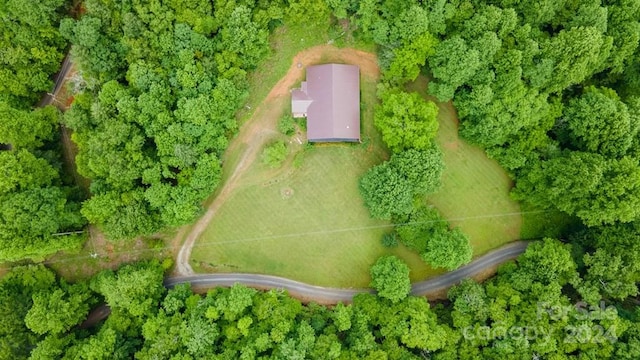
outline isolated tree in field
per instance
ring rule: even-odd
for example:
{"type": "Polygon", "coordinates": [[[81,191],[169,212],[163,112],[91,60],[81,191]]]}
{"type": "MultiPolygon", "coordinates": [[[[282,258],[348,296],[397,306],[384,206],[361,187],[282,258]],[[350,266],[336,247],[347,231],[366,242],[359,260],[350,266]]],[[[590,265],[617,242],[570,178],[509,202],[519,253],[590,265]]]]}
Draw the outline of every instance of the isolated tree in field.
{"type": "Polygon", "coordinates": [[[385,233],[382,237],[381,242],[383,246],[390,248],[397,247],[398,245],[398,236],[396,232],[388,232],[390,233],[385,233]]]}
{"type": "Polygon", "coordinates": [[[433,267],[440,267],[449,270],[453,270],[471,261],[473,253],[473,249],[470,244],[468,237],[457,227],[451,230],[446,227],[441,227],[428,235],[425,251],[421,255],[422,260],[433,267]]]}
{"type": "Polygon", "coordinates": [[[399,152],[409,149],[425,150],[431,147],[432,141],[436,134],[438,127],[437,117],[438,109],[434,103],[425,100],[418,94],[395,90],[383,90],[380,99],[382,104],[376,107],[374,122],[382,134],[383,139],[389,148],[394,152],[399,152]]]}
{"type": "Polygon", "coordinates": [[[437,210],[431,207],[421,206],[414,208],[405,223],[396,227],[396,231],[402,243],[410,249],[421,255],[426,249],[428,241],[433,233],[439,229],[446,230],[447,226],[447,222],[441,217],[437,210]]]}
{"type": "Polygon", "coordinates": [[[412,203],[413,199],[435,192],[440,187],[440,180],[444,167],[441,151],[434,145],[425,150],[419,150],[411,149],[393,154],[390,160],[369,170],[360,180],[360,189],[366,205],[374,218],[388,219],[394,216],[402,217],[410,213],[413,207],[412,203]]]}
{"type": "Polygon", "coordinates": [[[452,270],[462,265],[467,263],[471,260],[473,251],[468,238],[459,228],[450,229],[447,221],[441,217],[436,209],[422,205],[413,209],[405,224],[399,225],[396,229],[401,241],[404,245],[420,254],[423,261],[434,267],[441,267],[452,270]]]}
{"type": "Polygon", "coordinates": [[[287,156],[288,150],[286,145],[284,141],[279,141],[268,146],[263,150],[262,157],[262,162],[266,165],[272,168],[277,168],[281,166],[287,156]]]}
{"type": "Polygon", "coordinates": [[[278,130],[283,134],[288,136],[293,135],[296,129],[295,122],[293,118],[290,114],[287,114],[280,118],[278,122],[278,130]]]}
{"type": "Polygon", "coordinates": [[[370,286],[376,290],[379,296],[390,300],[395,303],[405,298],[411,289],[411,285],[409,275],[410,269],[403,261],[394,256],[386,256],[378,259],[374,265],[370,268],[371,282],[370,286]]]}

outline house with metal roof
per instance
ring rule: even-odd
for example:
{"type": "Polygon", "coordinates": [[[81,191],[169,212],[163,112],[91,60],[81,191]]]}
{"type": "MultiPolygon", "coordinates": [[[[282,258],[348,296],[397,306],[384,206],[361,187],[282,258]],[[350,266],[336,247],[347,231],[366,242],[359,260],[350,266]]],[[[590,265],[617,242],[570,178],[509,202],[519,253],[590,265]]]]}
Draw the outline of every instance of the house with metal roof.
{"type": "Polygon", "coordinates": [[[309,142],[360,142],[360,94],[359,67],[354,65],[336,64],[324,64],[307,67],[306,81],[302,82],[301,88],[292,90],[291,104],[293,117],[307,117],[307,137],[309,142]]]}

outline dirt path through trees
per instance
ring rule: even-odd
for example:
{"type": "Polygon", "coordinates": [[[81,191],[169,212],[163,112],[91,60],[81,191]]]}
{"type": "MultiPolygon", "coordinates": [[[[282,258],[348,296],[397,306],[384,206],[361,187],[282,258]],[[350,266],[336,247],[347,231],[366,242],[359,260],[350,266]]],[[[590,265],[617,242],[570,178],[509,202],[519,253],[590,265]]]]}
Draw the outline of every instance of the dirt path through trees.
{"type": "Polygon", "coordinates": [[[274,131],[282,109],[290,99],[289,92],[296,82],[302,80],[307,66],[327,62],[345,63],[358,65],[362,74],[373,77],[379,77],[379,70],[375,54],[349,48],[342,49],[329,45],[321,45],[310,48],[299,53],[295,56],[287,73],[272,89],[264,100],[256,109],[251,117],[240,129],[238,136],[232,140],[227,152],[232,153],[240,149],[244,149],[233,172],[221,186],[215,199],[208,207],[206,212],[191,229],[178,253],[176,264],[176,273],[183,276],[190,275],[194,273],[189,261],[195,241],[207,227],[213,217],[235,189],[241,176],[257,158],[259,153],[274,131]]]}

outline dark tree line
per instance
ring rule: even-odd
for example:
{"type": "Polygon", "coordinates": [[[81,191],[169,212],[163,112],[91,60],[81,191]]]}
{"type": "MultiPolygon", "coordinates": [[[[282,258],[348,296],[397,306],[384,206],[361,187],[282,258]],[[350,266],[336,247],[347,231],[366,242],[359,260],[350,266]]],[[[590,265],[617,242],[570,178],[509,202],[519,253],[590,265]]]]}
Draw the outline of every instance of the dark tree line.
{"type": "MultiPolygon", "coordinates": [[[[581,220],[585,228],[563,240],[571,245],[547,241],[537,255],[531,250],[520,259],[519,268],[505,266],[499,276],[484,286],[467,284],[449,294],[454,302],[453,321],[476,329],[501,331],[514,323],[513,311],[520,307],[524,313],[532,314],[539,302],[568,303],[584,300],[593,305],[602,299],[612,302],[637,297],[638,272],[635,259],[640,191],[638,94],[640,90],[640,1],[545,1],[541,2],[432,0],[421,2],[372,1],[358,3],[342,2],[364,38],[378,39],[382,65],[393,74],[389,79],[412,79],[421,71],[431,77],[429,92],[442,101],[453,100],[461,120],[461,134],[469,140],[484,147],[490,157],[496,158],[515,180],[514,198],[543,209],[558,209],[581,220]],[[381,34],[391,34],[396,17],[388,16],[422,6],[428,15],[415,23],[426,21],[429,35],[415,37],[426,47],[407,56],[406,52],[417,47],[400,44],[381,34]],[[363,14],[367,8],[378,9],[373,16],[363,14]]],[[[637,358],[637,325],[625,322],[637,315],[637,309],[623,309],[623,320],[609,320],[598,325],[570,323],[572,319],[561,319],[565,328],[593,335],[595,330],[624,329],[625,333],[612,341],[594,343],[588,339],[533,344],[529,341],[512,341],[504,337],[477,338],[475,343],[464,343],[451,358],[549,357],[555,351],[571,354],[556,357],[637,358]]],[[[424,237],[415,237],[409,246],[425,248],[424,237]]],[[[397,229],[400,239],[415,231],[410,227],[397,229]]],[[[541,318],[526,315],[518,321],[541,318]]]]}
{"type": "MultiPolygon", "coordinates": [[[[414,1],[370,0],[361,2],[345,1],[328,1],[337,17],[349,18],[361,38],[375,42],[378,46],[385,82],[394,86],[414,79],[421,72],[431,77],[428,93],[443,101],[453,101],[461,121],[461,134],[467,139],[482,146],[490,157],[497,159],[515,180],[514,198],[542,209],[557,209],[578,218],[588,227],[636,222],[640,216],[640,184],[639,149],[640,112],[638,100],[640,80],[640,2],[611,0],[522,2],[514,1],[446,0],[414,1]]],[[[405,121],[402,113],[391,111],[395,99],[381,97],[382,104],[376,117],[389,116],[392,120],[376,122],[393,152],[403,149],[404,136],[411,138],[422,133],[405,121]],[[403,129],[413,129],[409,135],[403,129]]],[[[398,176],[386,170],[388,182],[376,186],[386,197],[380,197],[379,204],[389,204],[389,199],[395,199],[394,211],[405,213],[409,211],[409,189],[396,185],[398,176]]],[[[421,119],[414,102],[406,97],[404,110],[411,120],[421,119]]],[[[371,207],[373,216],[388,215],[377,210],[389,205],[371,207]]],[[[367,176],[383,178],[381,168],[367,176]]],[[[365,199],[370,199],[372,191],[364,191],[365,199]]]]}
{"type": "Polygon", "coordinates": [[[0,3],[0,41],[2,48],[0,59],[0,146],[0,193],[0,261],[16,261],[24,259],[42,260],[46,256],[61,250],[77,249],[84,240],[78,236],[59,236],[55,234],[81,229],[86,222],[79,212],[80,193],[62,172],[58,125],[60,118],[59,111],[52,106],[34,108],[41,97],[53,88],[53,75],[59,69],[66,43],[58,31],[58,25],[68,8],[66,1],[56,0],[26,1],[11,0],[0,3]]]}
{"type": "Polygon", "coordinates": [[[395,257],[383,257],[371,268],[372,284],[379,294],[357,294],[352,304],[327,307],[312,303],[304,305],[280,291],[263,292],[241,286],[211,289],[205,294],[194,294],[186,284],[167,291],[162,285],[163,275],[170,263],[147,262],[124,266],[116,271],[107,270],[84,282],[70,285],[43,266],[16,267],[0,281],[0,359],[115,359],[223,358],[246,359],[262,358],[303,359],[501,359],[507,358],[600,359],[637,359],[640,355],[640,313],[637,306],[637,282],[640,278],[636,257],[638,229],[624,226],[574,233],[576,246],[551,239],[535,242],[516,260],[502,265],[496,276],[483,284],[466,279],[448,292],[448,301],[431,304],[424,298],[407,295],[409,288],[409,268],[395,257]],[[80,327],[90,309],[104,301],[111,309],[110,317],[89,327],[80,327]],[[614,258],[588,252],[599,244],[617,249],[614,258]],[[619,273],[604,271],[606,261],[615,263],[619,273]]]}
{"type": "MultiPolygon", "coordinates": [[[[427,60],[428,69],[434,79],[428,91],[442,100],[452,99],[462,120],[462,134],[470,140],[483,146],[489,155],[495,158],[513,174],[517,185],[514,193],[518,199],[543,208],[556,208],[579,218],[588,226],[635,221],[639,215],[637,211],[640,197],[637,135],[640,128],[640,115],[638,107],[638,62],[640,31],[640,1],[574,1],[547,2],[537,5],[524,2],[499,1],[488,4],[481,1],[448,2],[441,13],[445,21],[442,30],[430,29],[442,39],[427,60]]],[[[438,11],[442,2],[426,2],[430,11],[438,11]]]]}

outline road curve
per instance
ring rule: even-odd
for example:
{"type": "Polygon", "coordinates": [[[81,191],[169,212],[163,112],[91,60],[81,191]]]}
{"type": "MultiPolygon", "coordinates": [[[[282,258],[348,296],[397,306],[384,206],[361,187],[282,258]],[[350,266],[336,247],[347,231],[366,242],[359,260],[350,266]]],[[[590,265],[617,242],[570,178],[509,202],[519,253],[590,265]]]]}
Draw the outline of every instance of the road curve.
{"type": "MultiPolygon", "coordinates": [[[[219,273],[217,274],[204,274],[170,277],[165,280],[165,286],[170,288],[180,283],[190,283],[194,288],[205,289],[220,286],[231,286],[238,283],[251,287],[261,289],[284,289],[292,296],[305,301],[312,301],[324,304],[334,304],[340,302],[350,302],[356,294],[373,291],[369,289],[347,289],[316,286],[281,277],[257,274],[233,273],[219,273]]],[[[497,266],[509,260],[514,259],[526,250],[529,242],[521,241],[516,241],[503,246],[476,259],[470,263],[458,269],[430,279],[414,283],[410,294],[418,296],[429,296],[447,289],[464,279],[477,275],[489,268],[497,266]]]]}
{"type": "MultiPolygon", "coordinates": [[[[165,279],[164,284],[167,288],[172,288],[178,284],[189,283],[194,289],[201,290],[222,286],[229,287],[239,283],[250,287],[264,290],[273,289],[284,289],[292,296],[306,302],[311,301],[326,305],[351,302],[355,295],[366,292],[373,293],[372,289],[355,289],[333,288],[316,286],[281,277],[257,274],[227,273],[225,274],[204,274],[170,277],[165,279]]],[[[467,265],[455,270],[431,279],[414,283],[411,291],[412,295],[428,297],[433,294],[437,294],[453,286],[462,280],[479,274],[485,270],[499,265],[509,260],[514,259],[525,251],[529,243],[525,241],[516,241],[503,246],[478,258],[467,265]]],[[[110,315],[110,309],[107,305],[103,304],[91,312],[79,328],[89,328],[110,315]]]]}

